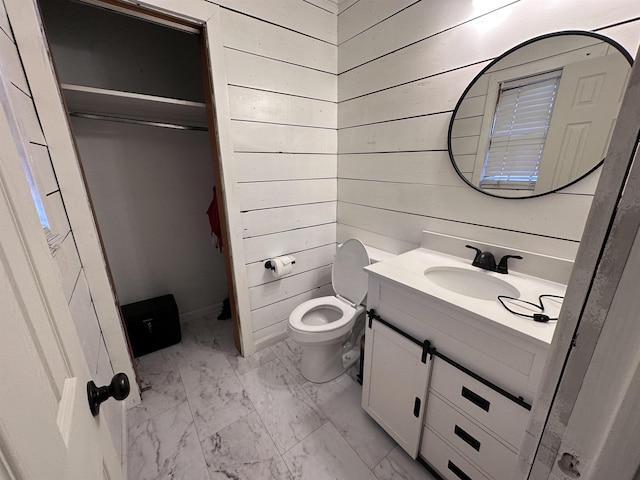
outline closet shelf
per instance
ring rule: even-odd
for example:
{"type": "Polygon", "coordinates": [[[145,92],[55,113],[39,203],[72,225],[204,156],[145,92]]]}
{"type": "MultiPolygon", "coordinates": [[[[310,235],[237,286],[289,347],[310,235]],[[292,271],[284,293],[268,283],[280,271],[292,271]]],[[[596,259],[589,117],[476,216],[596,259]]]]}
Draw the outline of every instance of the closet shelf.
{"type": "Polygon", "coordinates": [[[74,113],[119,118],[124,120],[143,121],[173,125],[177,128],[181,126],[187,127],[207,128],[206,105],[202,103],[163,97],[69,84],[61,84],[62,89],[69,113],[73,115],[74,113]]]}

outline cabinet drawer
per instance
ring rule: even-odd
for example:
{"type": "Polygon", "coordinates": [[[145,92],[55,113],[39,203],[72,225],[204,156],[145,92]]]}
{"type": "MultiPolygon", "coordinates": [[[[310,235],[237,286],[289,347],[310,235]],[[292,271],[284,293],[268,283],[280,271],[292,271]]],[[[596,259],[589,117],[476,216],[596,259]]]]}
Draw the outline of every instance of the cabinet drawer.
{"type": "Polygon", "coordinates": [[[449,405],[436,394],[432,393],[428,398],[426,417],[426,426],[436,432],[452,446],[496,480],[510,480],[517,458],[517,454],[472,421],[449,405]]]}
{"type": "Polygon", "coordinates": [[[529,411],[521,406],[441,359],[437,359],[433,363],[431,382],[431,389],[507,442],[518,452],[525,428],[528,421],[529,411]]]}
{"type": "Polygon", "coordinates": [[[448,480],[489,480],[489,478],[482,473],[475,467],[470,464],[464,457],[457,452],[429,428],[424,427],[420,455],[423,458],[434,468],[439,472],[442,477],[448,480]]]}

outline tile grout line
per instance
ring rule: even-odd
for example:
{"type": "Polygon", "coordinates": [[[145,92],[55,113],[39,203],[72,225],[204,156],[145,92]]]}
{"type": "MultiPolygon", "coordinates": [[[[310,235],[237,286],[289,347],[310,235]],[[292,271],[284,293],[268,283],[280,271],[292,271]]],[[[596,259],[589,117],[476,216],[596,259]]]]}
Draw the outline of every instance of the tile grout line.
{"type": "Polygon", "coordinates": [[[201,452],[205,467],[207,478],[210,480],[211,478],[209,471],[209,467],[204,450],[202,441],[200,437],[200,433],[195,423],[195,418],[193,413],[193,409],[185,388],[184,383],[182,376],[182,372],[178,369],[179,374],[181,383],[185,393],[186,400],[189,410],[193,427],[196,433],[196,436],[198,440],[198,444],[201,452]]]}
{"type": "MultiPolygon", "coordinates": [[[[377,478],[372,468],[370,468],[362,457],[345,437],[331,419],[327,413],[312,397],[305,386],[311,386],[315,385],[313,382],[307,381],[303,384],[298,383],[309,399],[323,414],[327,420],[321,425],[302,439],[295,445],[289,448],[286,453],[292,449],[329,422],[345,442],[353,451],[363,464],[370,472],[373,476],[377,478]]],[[[388,456],[388,452],[374,467],[374,468],[388,456]]],[[[341,375],[349,375],[348,369],[341,375]]],[[[292,361],[292,366],[297,369],[297,368],[292,361]]],[[[274,352],[279,360],[279,356],[274,352]]],[[[298,370],[298,373],[302,374],[298,370]]],[[[332,382],[337,379],[333,379],[332,382]]]]}
{"type": "MultiPolygon", "coordinates": [[[[191,415],[191,419],[193,427],[195,431],[205,468],[207,477],[210,480],[211,476],[209,471],[209,467],[206,456],[204,450],[203,441],[199,430],[196,424],[192,405],[188,395],[186,389],[184,382],[183,375],[180,367],[178,367],[178,372],[183,389],[185,393],[186,401],[191,415]]],[[[203,321],[209,316],[205,315],[201,317],[203,321]]],[[[211,332],[212,336],[215,342],[215,336],[212,330],[211,332]]],[[[199,319],[197,318],[193,319],[190,321],[195,321],[199,319]]],[[[212,436],[216,434],[216,431],[212,436]]]]}
{"type": "MultiPolygon", "coordinates": [[[[194,408],[191,396],[187,392],[183,376],[183,368],[162,373],[169,375],[176,373],[190,414],[190,423],[195,429],[196,436],[207,473],[205,478],[212,479],[204,443],[224,429],[246,418],[255,412],[261,428],[267,435],[264,440],[269,439],[277,452],[262,461],[267,469],[276,472],[274,461],[280,463],[276,473],[281,474],[286,471],[280,471],[283,462],[289,477],[296,478],[296,473],[291,469],[295,466],[295,462],[290,465],[284,458],[293,448],[297,447],[320,429],[329,423],[345,442],[364,466],[374,480],[378,478],[374,471],[387,458],[393,452],[393,448],[371,468],[330,417],[318,402],[319,395],[312,395],[315,384],[307,381],[301,384],[302,378],[299,368],[299,360],[300,352],[289,344],[286,339],[282,341],[281,348],[276,348],[272,345],[263,349],[259,355],[254,354],[246,359],[237,358],[229,351],[224,327],[217,329],[216,324],[210,320],[216,316],[205,316],[199,321],[204,322],[207,335],[211,335],[214,344],[211,346],[223,356],[252,408],[250,412],[237,419],[203,439],[195,420],[194,408]],[[296,441],[292,446],[281,452],[261,413],[256,407],[255,400],[245,387],[244,376],[271,364],[271,368],[276,367],[292,380],[289,390],[300,392],[305,403],[310,402],[309,407],[313,406],[322,417],[317,427],[299,439],[294,432],[293,437],[296,441]],[[272,359],[262,364],[264,358],[272,359]]],[[[173,408],[179,408],[180,404],[155,414],[144,421],[149,422],[173,408]]],[[[189,363],[194,350],[184,349],[184,360],[189,363]]],[[[348,382],[356,382],[347,370],[348,382]]],[[[194,329],[190,334],[198,337],[198,330],[194,329]]],[[[139,422],[134,428],[145,422],[139,422]]]]}
{"type": "MultiPolygon", "coordinates": [[[[342,433],[338,427],[333,422],[330,418],[328,414],[314,401],[318,407],[324,414],[327,418],[329,422],[333,425],[335,429],[362,462],[365,466],[370,471],[373,476],[377,478],[373,470],[382,462],[395,447],[393,447],[372,469],[368,466],[365,460],[355,448],[349,441],[342,433]]],[[[326,383],[329,383],[335,381],[343,375],[348,375],[352,381],[356,381],[349,375],[349,370],[347,370],[340,376],[326,383]]],[[[312,384],[312,382],[307,382],[308,384],[312,384]]]]}
{"type": "MultiPolygon", "coordinates": [[[[285,460],[284,461],[283,455],[278,448],[276,443],[271,433],[267,427],[260,413],[256,407],[254,402],[250,395],[249,395],[247,391],[247,396],[249,399],[260,422],[267,434],[271,440],[280,459],[284,464],[288,472],[293,476],[294,474],[285,460]]],[[[261,364],[241,374],[244,375],[265,365],[267,365],[275,361],[280,361],[278,357],[274,351],[275,358],[263,364],[261,364]]],[[[234,372],[244,391],[246,392],[245,386],[240,377],[241,375],[236,372],[238,371],[234,369],[234,372]]],[[[271,346],[268,346],[267,349],[271,350],[271,346]]]]}

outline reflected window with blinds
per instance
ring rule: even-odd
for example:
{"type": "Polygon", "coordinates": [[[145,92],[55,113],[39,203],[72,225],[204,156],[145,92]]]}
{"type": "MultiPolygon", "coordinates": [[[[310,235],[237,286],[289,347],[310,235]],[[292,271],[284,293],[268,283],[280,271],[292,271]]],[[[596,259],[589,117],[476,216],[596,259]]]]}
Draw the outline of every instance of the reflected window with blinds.
{"type": "Polygon", "coordinates": [[[491,130],[489,146],[484,162],[480,182],[480,188],[523,190],[534,190],[538,175],[540,164],[562,70],[556,70],[548,73],[508,81],[501,83],[491,130]]]}

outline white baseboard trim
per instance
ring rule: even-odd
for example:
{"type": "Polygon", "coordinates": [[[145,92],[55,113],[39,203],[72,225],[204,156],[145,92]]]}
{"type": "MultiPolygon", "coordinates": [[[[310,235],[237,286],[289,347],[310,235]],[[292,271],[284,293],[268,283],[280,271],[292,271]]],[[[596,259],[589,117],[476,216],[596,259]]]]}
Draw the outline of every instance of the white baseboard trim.
{"type": "Polygon", "coordinates": [[[287,338],[288,336],[286,332],[281,333],[276,333],[266,337],[258,339],[255,344],[255,352],[256,352],[287,338]]]}
{"type": "Polygon", "coordinates": [[[189,312],[180,315],[180,322],[188,322],[198,318],[211,315],[215,315],[219,314],[222,308],[222,303],[219,303],[189,312]]]}

